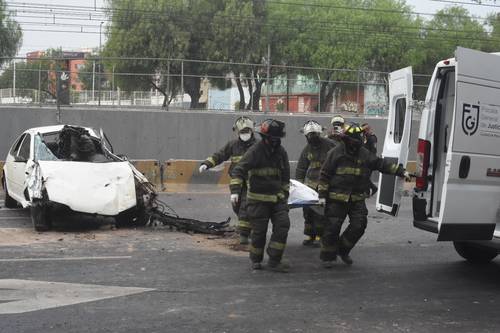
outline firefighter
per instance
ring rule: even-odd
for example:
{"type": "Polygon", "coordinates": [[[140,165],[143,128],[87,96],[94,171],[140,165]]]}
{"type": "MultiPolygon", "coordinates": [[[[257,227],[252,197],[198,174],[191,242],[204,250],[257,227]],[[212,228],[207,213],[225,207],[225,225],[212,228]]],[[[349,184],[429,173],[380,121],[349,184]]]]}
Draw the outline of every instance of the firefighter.
{"type": "MultiPolygon", "coordinates": [[[[296,179],[313,189],[317,190],[319,179],[319,175],[321,167],[326,158],[328,151],[334,147],[335,143],[331,140],[321,137],[323,130],[322,126],[315,121],[311,120],[305,123],[301,131],[306,137],[307,143],[300,156],[296,170],[296,179]]],[[[319,241],[323,231],[325,217],[315,212],[313,208],[309,207],[303,207],[304,225],[304,234],[306,238],[303,242],[303,246],[319,246],[319,241]]]]}
{"type": "Polygon", "coordinates": [[[342,132],[345,124],[345,119],[340,115],[336,115],[332,117],[331,122],[332,127],[329,132],[328,137],[328,138],[337,142],[341,141],[342,132]]]}
{"type": "MultiPolygon", "coordinates": [[[[367,123],[365,123],[361,125],[361,126],[363,130],[365,141],[364,146],[371,152],[376,155],[377,153],[377,144],[378,140],[376,135],[373,132],[371,126],[367,123]]],[[[378,188],[371,180],[370,182],[370,186],[369,193],[368,191],[369,196],[373,196],[378,190],[378,188]]]]}
{"type": "MultiPolygon", "coordinates": [[[[220,150],[205,160],[199,167],[199,172],[201,173],[225,161],[230,159],[231,163],[229,169],[229,173],[233,170],[236,165],[241,159],[244,154],[256,141],[254,133],[254,122],[248,117],[243,116],[236,119],[232,130],[238,134],[238,138],[230,141],[220,150]]],[[[240,236],[240,244],[245,245],[249,244],[249,236],[251,231],[251,227],[246,212],[246,187],[244,183],[241,190],[240,200],[238,205],[233,205],[233,209],[238,217],[238,228],[240,236]]]]}
{"type": "Polygon", "coordinates": [[[267,248],[267,253],[269,257],[267,268],[273,271],[288,272],[289,266],[281,260],[285,249],[290,225],[287,202],[290,188],[290,170],[287,152],[281,145],[281,140],[285,135],[285,123],[268,118],[260,126],[258,132],[263,139],[250,148],[231,172],[231,201],[233,205],[241,200],[241,193],[243,185],[246,181],[248,187],[247,198],[247,214],[249,218],[252,230],[251,234],[250,257],[252,264],[252,269],[257,270],[263,269],[261,263],[263,259],[269,220],[273,225],[271,238],[267,248]]]}
{"type": "Polygon", "coordinates": [[[409,178],[409,173],[401,166],[390,163],[383,159],[378,157],[363,146],[363,129],[356,124],[350,124],[345,127],[343,138],[343,143],[337,146],[329,152],[320,172],[320,179],[318,189],[321,204],[326,204],[325,213],[327,220],[322,239],[320,258],[325,268],[331,268],[338,254],[344,263],[351,265],[353,261],[349,254],[352,249],[362,236],[366,228],[368,211],[365,202],[366,194],[370,181],[369,175],[372,170],[377,170],[383,173],[393,174],[402,177],[409,178]],[[340,237],[342,224],[348,215],[350,219],[349,225],[340,237]]]}

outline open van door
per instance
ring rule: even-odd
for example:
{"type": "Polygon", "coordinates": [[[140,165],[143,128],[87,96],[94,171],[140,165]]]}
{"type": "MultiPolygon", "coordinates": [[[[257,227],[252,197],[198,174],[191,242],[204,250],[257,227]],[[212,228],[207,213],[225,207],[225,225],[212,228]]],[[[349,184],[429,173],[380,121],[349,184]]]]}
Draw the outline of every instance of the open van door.
{"type": "Polygon", "coordinates": [[[462,48],[458,48],[456,52],[455,106],[453,116],[453,125],[447,152],[441,208],[439,215],[439,231],[438,240],[450,240],[454,241],[467,240],[492,240],[496,224],[500,222],[500,56],[462,48]]]}
{"type": "MultiPolygon", "coordinates": [[[[389,74],[389,113],[382,157],[392,163],[400,164],[406,167],[408,157],[410,136],[412,120],[412,109],[413,79],[411,66],[389,74]]],[[[376,209],[380,212],[384,212],[396,216],[398,212],[404,188],[404,179],[392,175],[380,174],[379,181],[379,191],[377,197],[376,209]]]]}

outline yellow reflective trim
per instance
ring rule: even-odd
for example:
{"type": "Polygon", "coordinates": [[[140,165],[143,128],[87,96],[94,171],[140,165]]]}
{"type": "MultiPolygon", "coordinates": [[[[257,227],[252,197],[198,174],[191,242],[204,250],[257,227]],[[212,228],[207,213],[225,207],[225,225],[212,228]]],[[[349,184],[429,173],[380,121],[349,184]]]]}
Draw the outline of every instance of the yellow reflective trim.
{"type": "Polygon", "coordinates": [[[264,248],[255,248],[254,246],[250,245],[249,247],[249,251],[254,254],[257,255],[263,255],[264,253],[264,248]]]}
{"type": "Polygon", "coordinates": [[[310,169],[314,169],[321,168],[323,163],[319,161],[314,161],[316,162],[311,162],[309,167],[310,169]]]}
{"type": "Polygon", "coordinates": [[[233,163],[237,163],[241,160],[243,156],[232,156],[231,158],[231,162],[233,163]]]}
{"type": "Polygon", "coordinates": [[[329,185],[321,184],[321,182],[318,186],[318,191],[325,191],[329,189],[329,185]]]}
{"type": "Polygon", "coordinates": [[[230,181],[230,185],[241,185],[245,182],[242,179],[238,178],[232,178],[230,181]]]}
{"type": "Polygon", "coordinates": [[[362,175],[362,169],[358,168],[346,167],[340,167],[336,169],[336,174],[339,175],[353,175],[358,176],[362,175]]]}
{"type": "Polygon", "coordinates": [[[269,202],[276,203],[278,202],[278,196],[276,195],[259,194],[257,193],[248,192],[247,195],[247,199],[257,201],[269,202]]]}
{"type": "Polygon", "coordinates": [[[213,157],[209,157],[208,156],[207,161],[211,163],[213,167],[214,166],[217,165],[217,164],[214,158],[213,157]]]}
{"type": "Polygon", "coordinates": [[[330,192],[329,194],[329,198],[333,200],[345,202],[348,202],[350,197],[350,195],[349,194],[341,193],[330,192]]]}
{"type": "Polygon", "coordinates": [[[257,169],[253,169],[249,171],[249,176],[278,176],[281,174],[281,170],[277,168],[261,168],[257,169]]]}
{"type": "Polygon", "coordinates": [[[351,201],[353,201],[353,202],[365,200],[367,196],[364,194],[351,194],[351,201]]]}
{"type": "Polygon", "coordinates": [[[284,184],[286,185],[282,185],[282,187],[281,187],[284,191],[289,192],[290,188],[290,184],[284,184]]]}
{"type": "Polygon", "coordinates": [[[250,222],[243,220],[239,220],[239,223],[238,224],[240,228],[242,227],[251,229],[251,225],[250,222]]]}
{"type": "Polygon", "coordinates": [[[399,167],[398,165],[394,164],[392,164],[390,168],[390,172],[392,173],[396,173],[399,167]]]}
{"type": "Polygon", "coordinates": [[[321,252],[336,252],[337,250],[335,246],[324,246],[322,243],[321,246],[321,252]]]}
{"type": "Polygon", "coordinates": [[[269,244],[269,248],[270,248],[282,251],[286,248],[286,243],[283,243],[272,241],[269,244]]]}

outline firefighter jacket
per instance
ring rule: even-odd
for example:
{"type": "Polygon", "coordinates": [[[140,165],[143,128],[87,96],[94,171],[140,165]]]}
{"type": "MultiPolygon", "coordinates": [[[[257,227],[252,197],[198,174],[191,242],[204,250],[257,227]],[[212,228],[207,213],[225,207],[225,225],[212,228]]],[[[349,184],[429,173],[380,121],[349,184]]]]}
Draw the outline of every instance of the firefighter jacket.
{"type": "Polygon", "coordinates": [[[370,175],[372,170],[377,170],[383,173],[391,174],[403,177],[405,169],[401,166],[388,162],[372,153],[366,147],[361,147],[356,155],[351,155],[347,153],[344,144],[340,144],[329,152],[320,172],[320,177],[318,189],[319,197],[342,202],[359,201],[366,199],[369,192],[370,182],[370,175]]]}
{"type": "Polygon", "coordinates": [[[272,202],[270,203],[286,202],[288,198],[290,186],[290,169],[288,157],[286,150],[281,145],[273,152],[270,147],[262,141],[260,141],[250,148],[230,173],[231,177],[230,188],[232,194],[241,194],[242,185],[246,182],[247,188],[247,198],[248,202],[272,202]]]}
{"type": "Polygon", "coordinates": [[[316,190],[319,183],[319,179],[321,167],[327,156],[329,150],[335,147],[335,142],[325,138],[320,138],[320,143],[316,147],[308,143],[301,153],[296,170],[296,179],[313,189],[316,190]]]}
{"type": "Polygon", "coordinates": [[[252,136],[252,138],[245,142],[238,138],[230,141],[221,149],[206,159],[203,163],[209,168],[211,168],[230,159],[231,163],[229,169],[229,174],[235,166],[241,159],[245,153],[256,141],[255,136],[252,136]]]}

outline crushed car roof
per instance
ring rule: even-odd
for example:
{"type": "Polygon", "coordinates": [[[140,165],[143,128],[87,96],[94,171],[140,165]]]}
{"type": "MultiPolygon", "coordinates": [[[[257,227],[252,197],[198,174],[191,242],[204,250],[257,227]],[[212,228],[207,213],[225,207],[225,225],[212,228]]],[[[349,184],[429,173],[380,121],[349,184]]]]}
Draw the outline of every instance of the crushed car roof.
{"type": "Polygon", "coordinates": [[[71,125],[63,124],[64,125],[59,125],[45,126],[27,129],[24,133],[29,133],[34,134],[39,133],[43,134],[48,133],[58,132],[62,130],[66,125],[69,126],[79,127],[87,129],[91,134],[95,134],[93,129],[88,127],[71,125]]]}

